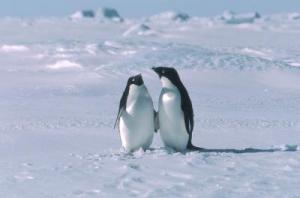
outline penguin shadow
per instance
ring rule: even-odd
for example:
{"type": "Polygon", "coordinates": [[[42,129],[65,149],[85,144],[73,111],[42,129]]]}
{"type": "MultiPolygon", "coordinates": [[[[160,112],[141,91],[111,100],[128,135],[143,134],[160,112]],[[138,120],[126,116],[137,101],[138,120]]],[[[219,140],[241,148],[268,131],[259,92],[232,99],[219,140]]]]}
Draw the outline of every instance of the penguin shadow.
{"type": "Polygon", "coordinates": [[[297,152],[300,148],[296,145],[285,145],[282,147],[273,148],[267,149],[251,148],[239,149],[213,149],[201,148],[197,147],[196,149],[188,149],[184,151],[180,152],[168,147],[161,147],[155,148],[151,147],[145,150],[141,149],[138,150],[134,152],[130,152],[121,147],[119,151],[117,152],[110,152],[103,154],[97,154],[95,158],[95,160],[111,159],[116,159],[122,161],[133,160],[142,158],[148,155],[157,155],[155,154],[164,155],[175,155],[182,154],[184,155],[189,153],[210,154],[220,154],[224,153],[231,154],[246,154],[263,153],[286,152],[297,152]]]}
{"type": "Polygon", "coordinates": [[[211,149],[201,148],[197,147],[192,149],[187,150],[186,152],[190,152],[209,153],[228,153],[237,154],[256,153],[265,153],[284,152],[294,152],[298,150],[298,146],[296,145],[284,145],[284,147],[282,148],[275,148],[265,149],[253,148],[237,149],[211,149]]]}
{"type": "MultiPolygon", "coordinates": [[[[192,150],[191,148],[180,152],[168,147],[150,148],[146,149],[143,153],[150,154],[158,153],[162,152],[166,154],[170,155],[178,153],[185,154],[194,152],[201,153],[214,153],[218,154],[218,153],[239,154],[243,154],[264,153],[285,152],[295,152],[299,149],[298,145],[285,145],[281,147],[266,149],[252,148],[252,147],[241,149],[210,149],[206,148],[194,147],[192,150]]],[[[123,158],[124,159],[133,159],[141,157],[144,154],[139,153],[140,150],[135,152],[130,152],[126,151],[123,149],[121,149],[121,153],[119,153],[119,157],[123,158]]]]}

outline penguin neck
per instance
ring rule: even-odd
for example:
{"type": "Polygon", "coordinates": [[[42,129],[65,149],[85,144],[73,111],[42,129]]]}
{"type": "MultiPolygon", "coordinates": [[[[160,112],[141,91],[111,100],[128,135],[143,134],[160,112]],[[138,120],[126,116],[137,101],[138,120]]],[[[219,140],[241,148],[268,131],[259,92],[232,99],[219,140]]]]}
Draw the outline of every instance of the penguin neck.
{"type": "Polygon", "coordinates": [[[178,90],[178,89],[169,79],[165,77],[161,77],[161,79],[162,87],[166,89],[174,90],[178,90]]]}
{"type": "Polygon", "coordinates": [[[129,90],[127,101],[127,104],[135,101],[142,95],[146,95],[147,91],[145,86],[143,85],[138,86],[133,84],[134,85],[130,85],[129,90]]]}

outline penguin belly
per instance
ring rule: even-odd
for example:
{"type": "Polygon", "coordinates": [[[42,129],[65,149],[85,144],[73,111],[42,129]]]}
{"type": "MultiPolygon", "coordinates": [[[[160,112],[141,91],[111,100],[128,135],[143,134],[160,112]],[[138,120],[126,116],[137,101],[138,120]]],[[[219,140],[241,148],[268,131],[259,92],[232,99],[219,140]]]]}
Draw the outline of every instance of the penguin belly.
{"type": "Polygon", "coordinates": [[[159,102],[159,115],[160,135],[162,140],[165,146],[173,149],[177,151],[182,151],[186,150],[189,137],[185,127],[185,123],[183,113],[181,107],[181,100],[179,92],[174,91],[168,91],[162,90],[159,102]]]}
{"type": "Polygon", "coordinates": [[[122,145],[126,151],[131,152],[135,151],[141,148],[145,150],[151,145],[153,139],[154,129],[154,116],[153,105],[152,101],[146,98],[147,99],[140,99],[127,107],[126,110],[122,114],[120,118],[120,133],[122,145]]]}

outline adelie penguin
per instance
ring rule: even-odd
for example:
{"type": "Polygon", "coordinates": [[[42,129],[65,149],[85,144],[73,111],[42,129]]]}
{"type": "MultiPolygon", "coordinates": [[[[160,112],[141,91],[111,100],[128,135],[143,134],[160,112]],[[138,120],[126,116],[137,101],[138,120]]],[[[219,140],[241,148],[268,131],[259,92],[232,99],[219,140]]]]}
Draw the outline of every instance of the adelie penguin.
{"type": "Polygon", "coordinates": [[[192,134],[194,126],[194,116],[192,104],[190,97],[177,72],[174,68],[168,67],[154,67],[152,68],[160,78],[162,84],[162,88],[161,93],[159,99],[158,114],[160,131],[160,135],[163,142],[165,146],[181,152],[187,150],[202,150],[198,147],[192,145],[192,134]]]}
{"type": "Polygon", "coordinates": [[[128,79],[127,84],[120,101],[118,114],[115,126],[118,125],[118,127],[121,139],[122,145],[127,152],[132,152],[137,150],[141,148],[145,150],[151,145],[153,139],[153,135],[156,129],[156,114],[153,106],[153,102],[143,81],[141,74],[133,76],[128,79]]]}

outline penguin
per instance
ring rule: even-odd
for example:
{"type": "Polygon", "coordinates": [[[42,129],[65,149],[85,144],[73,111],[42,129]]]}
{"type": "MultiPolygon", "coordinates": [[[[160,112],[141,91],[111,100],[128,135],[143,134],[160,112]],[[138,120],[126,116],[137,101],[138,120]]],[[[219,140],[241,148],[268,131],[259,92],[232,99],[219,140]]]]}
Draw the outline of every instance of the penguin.
{"type": "Polygon", "coordinates": [[[192,144],[192,134],[194,126],[194,116],[192,104],[191,100],[187,91],[185,87],[181,81],[178,72],[174,68],[170,67],[153,67],[154,72],[158,75],[160,79],[162,84],[162,88],[161,93],[159,99],[158,110],[158,114],[160,135],[163,142],[165,146],[173,149],[176,151],[182,152],[186,150],[201,150],[201,148],[197,147],[192,144]]]}
{"type": "Polygon", "coordinates": [[[141,148],[144,150],[148,149],[152,142],[154,133],[157,129],[156,125],[156,113],[153,106],[153,102],[143,81],[142,75],[140,73],[139,75],[133,76],[128,79],[126,87],[124,91],[120,100],[118,113],[114,128],[118,125],[118,127],[122,145],[127,152],[133,152],[141,148]]]}

